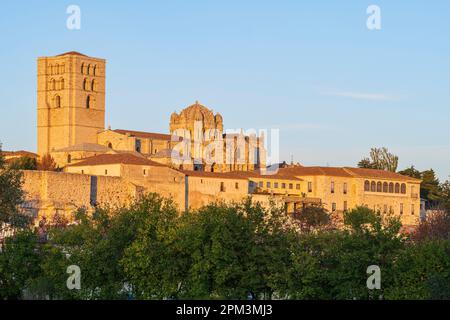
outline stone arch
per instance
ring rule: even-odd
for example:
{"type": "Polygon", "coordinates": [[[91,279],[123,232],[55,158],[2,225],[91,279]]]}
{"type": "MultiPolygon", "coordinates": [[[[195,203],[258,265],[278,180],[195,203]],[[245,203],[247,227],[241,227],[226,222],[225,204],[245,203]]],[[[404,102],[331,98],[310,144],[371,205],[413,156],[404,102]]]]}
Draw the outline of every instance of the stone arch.
{"type": "Polygon", "coordinates": [[[369,191],[373,192],[376,192],[376,183],[377,182],[373,181],[371,183],[371,190],[369,191]]]}
{"type": "Polygon", "coordinates": [[[61,97],[59,95],[55,95],[54,100],[55,109],[56,108],[61,108],[61,97]]]}
{"type": "Polygon", "coordinates": [[[364,191],[370,191],[370,183],[367,179],[364,183],[364,191]]]}
{"type": "Polygon", "coordinates": [[[388,193],[388,188],[389,190],[388,184],[389,183],[385,182],[383,184],[383,191],[384,193],[388,193]]]}
{"type": "Polygon", "coordinates": [[[389,183],[389,193],[394,193],[394,185],[391,181],[391,183],[389,183]]]}
{"type": "Polygon", "coordinates": [[[401,185],[401,192],[402,194],[406,194],[406,185],[407,184],[403,183],[401,185]]]}
{"type": "Polygon", "coordinates": [[[377,192],[382,192],[382,183],[381,182],[377,182],[377,192]]]}
{"type": "Polygon", "coordinates": [[[397,183],[395,185],[395,193],[400,193],[400,185],[401,184],[397,183]]]}

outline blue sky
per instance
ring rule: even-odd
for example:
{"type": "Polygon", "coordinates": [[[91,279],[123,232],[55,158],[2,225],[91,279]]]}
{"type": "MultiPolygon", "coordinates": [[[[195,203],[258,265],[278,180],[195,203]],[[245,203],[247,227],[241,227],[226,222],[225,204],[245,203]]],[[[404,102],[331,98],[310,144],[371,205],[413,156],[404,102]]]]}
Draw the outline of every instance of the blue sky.
{"type": "Polygon", "coordinates": [[[420,170],[434,168],[442,180],[448,178],[450,169],[450,0],[425,1],[262,1],[49,1],[2,1],[0,8],[1,69],[0,86],[0,140],[7,150],[25,149],[34,151],[36,147],[36,60],[38,56],[53,55],[72,50],[107,59],[107,106],[106,123],[113,127],[166,133],[171,112],[180,110],[196,100],[222,114],[226,128],[280,128],[281,157],[289,161],[291,157],[305,165],[353,166],[374,147],[386,146],[400,157],[400,169],[414,164],[420,170]],[[67,30],[66,25],[66,9],[71,3],[81,7],[81,30],[67,30]],[[382,30],[368,30],[366,8],[374,3],[381,8],[382,30]]]}

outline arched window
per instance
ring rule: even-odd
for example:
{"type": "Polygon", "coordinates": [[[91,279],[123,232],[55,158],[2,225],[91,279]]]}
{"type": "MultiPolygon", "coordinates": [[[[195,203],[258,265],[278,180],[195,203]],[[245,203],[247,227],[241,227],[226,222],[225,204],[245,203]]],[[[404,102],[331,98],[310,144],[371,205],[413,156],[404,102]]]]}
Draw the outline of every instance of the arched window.
{"type": "Polygon", "coordinates": [[[94,65],[93,70],[93,75],[96,76],[97,74],[97,67],[98,66],[94,65]]]}
{"type": "Polygon", "coordinates": [[[83,90],[87,91],[88,89],[87,79],[85,78],[83,81],[83,90]]]}
{"type": "Polygon", "coordinates": [[[395,193],[400,193],[400,185],[401,184],[397,183],[395,185],[395,193]]]}
{"type": "Polygon", "coordinates": [[[56,95],[55,98],[55,106],[56,108],[60,108],[61,106],[61,99],[59,95],[56,95]]]}
{"type": "Polygon", "coordinates": [[[371,183],[371,192],[376,192],[376,184],[373,180],[371,183]]]}
{"type": "Polygon", "coordinates": [[[91,100],[91,96],[87,96],[86,101],[86,107],[88,110],[91,106],[92,101],[91,100]]]}
{"type": "Polygon", "coordinates": [[[83,62],[81,65],[81,74],[84,74],[84,69],[85,67],[83,62]]]}
{"type": "Polygon", "coordinates": [[[60,73],[65,73],[65,64],[62,64],[60,67],[60,73]]]}
{"type": "Polygon", "coordinates": [[[109,146],[107,147],[112,149],[113,148],[112,143],[109,142],[107,146],[109,146]]]}
{"type": "Polygon", "coordinates": [[[96,82],[95,80],[92,80],[91,85],[91,91],[96,91],[97,87],[96,82]]]}
{"type": "Polygon", "coordinates": [[[402,183],[404,184],[401,184],[401,192],[402,194],[406,194],[406,184],[402,183]]]}
{"type": "Polygon", "coordinates": [[[88,65],[88,74],[91,75],[93,74],[93,70],[91,65],[88,65]]]}
{"type": "Polygon", "coordinates": [[[67,157],[67,163],[71,163],[71,156],[70,153],[67,157]]]}
{"type": "Polygon", "coordinates": [[[48,68],[48,72],[49,74],[53,74],[53,65],[49,65],[48,68]]]}
{"type": "Polygon", "coordinates": [[[389,185],[389,193],[393,193],[394,191],[394,184],[391,182],[389,185]]]}
{"type": "Polygon", "coordinates": [[[54,69],[55,73],[55,74],[59,74],[59,66],[57,63],[55,66],[55,71],[54,69]]]}
{"type": "Polygon", "coordinates": [[[377,192],[382,192],[382,184],[383,183],[379,182],[377,184],[377,192]]]}
{"type": "Polygon", "coordinates": [[[383,191],[384,193],[388,193],[388,184],[389,183],[385,182],[383,184],[383,191]]]}
{"type": "Polygon", "coordinates": [[[370,191],[370,183],[367,179],[364,183],[364,191],[370,191]]]}
{"type": "Polygon", "coordinates": [[[64,80],[65,79],[61,78],[60,83],[60,89],[63,90],[64,90],[64,84],[65,86],[64,81],[64,80]]]}
{"type": "Polygon", "coordinates": [[[52,79],[51,85],[51,89],[54,90],[56,89],[56,80],[54,79],[52,79]]]}

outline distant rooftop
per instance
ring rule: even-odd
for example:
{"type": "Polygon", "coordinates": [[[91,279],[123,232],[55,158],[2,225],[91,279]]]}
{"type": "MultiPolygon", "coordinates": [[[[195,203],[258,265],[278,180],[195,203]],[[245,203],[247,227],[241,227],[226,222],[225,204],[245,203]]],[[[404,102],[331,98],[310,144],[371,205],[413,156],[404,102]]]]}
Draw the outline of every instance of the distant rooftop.
{"type": "Polygon", "coordinates": [[[106,154],[98,155],[93,157],[87,158],[85,160],[75,163],[77,164],[68,165],[68,167],[87,166],[103,165],[114,164],[141,165],[152,166],[165,166],[161,164],[141,157],[126,153],[120,153],[118,154],[106,154]]]}
{"type": "Polygon", "coordinates": [[[58,56],[73,55],[88,57],[88,56],[78,52],[74,51],[68,51],[70,52],[66,52],[62,54],[56,55],[58,56]]]}
{"type": "Polygon", "coordinates": [[[141,138],[145,138],[159,140],[171,141],[172,137],[170,134],[154,133],[148,132],[136,131],[120,129],[117,129],[112,131],[122,134],[128,134],[131,136],[141,138]]]}

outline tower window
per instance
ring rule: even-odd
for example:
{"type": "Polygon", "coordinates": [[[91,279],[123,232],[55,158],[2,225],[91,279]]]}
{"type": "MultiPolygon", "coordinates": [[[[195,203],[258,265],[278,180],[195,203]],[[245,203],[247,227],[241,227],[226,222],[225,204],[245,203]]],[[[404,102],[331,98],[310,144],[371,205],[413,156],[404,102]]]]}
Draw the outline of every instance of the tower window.
{"type": "Polygon", "coordinates": [[[60,108],[61,106],[61,99],[59,95],[58,94],[55,98],[55,106],[56,108],[60,108]]]}
{"type": "Polygon", "coordinates": [[[83,90],[87,91],[88,87],[87,83],[87,79],[84,79],[83,82],[83,90]]]}
{"type": "Polygon", "coordinates": [[[86,107],[88,110],[91,106],[91,97],[89,96],[87,96],[86,101],[86,107]]]}
{"type": "Polygon", "coordinates": [[[96,81],[94,80],[92,80],[91,85],[91,91],[96,91],[96,86],[97,88],[96,84],[96,81]]]}

